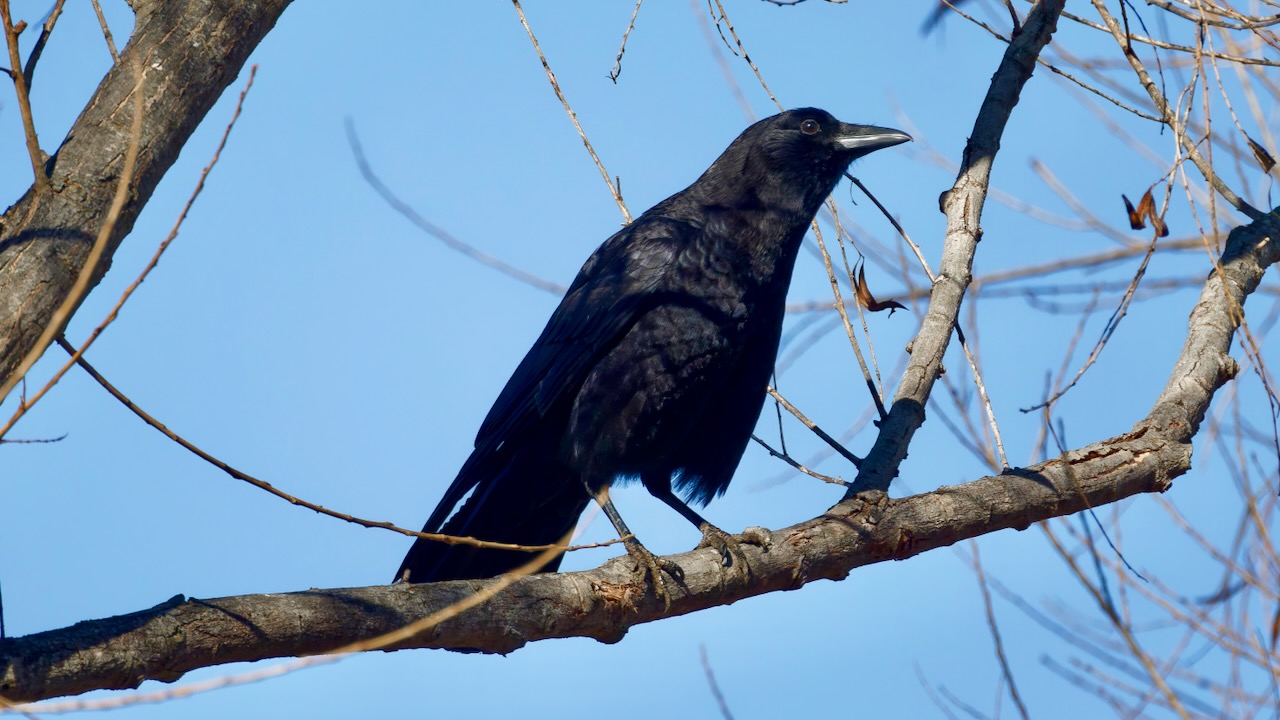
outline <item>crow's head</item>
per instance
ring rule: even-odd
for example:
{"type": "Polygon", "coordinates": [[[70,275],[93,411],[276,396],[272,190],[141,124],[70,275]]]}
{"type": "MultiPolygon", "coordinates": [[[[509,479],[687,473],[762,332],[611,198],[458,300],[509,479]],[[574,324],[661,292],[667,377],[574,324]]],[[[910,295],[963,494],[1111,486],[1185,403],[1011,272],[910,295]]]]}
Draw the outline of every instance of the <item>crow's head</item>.
{"type": "Polygon", "coordinates": [[[852,161],[877,150],[910,141],[912,137],[900,131],[881,127],[843,123],[826,111],[815,108],[802,108],[784,112],[761,120],[746,129],[725,151],[700,181],[720,195],[726,194],[754,198],[771,205],[801,209],[810,215],[816,212],[817,204],[831,192],[852,161]]]}
{"type": "Polygon", "coordinates": [[[762,120],[747,129],[735,144],[745,141],[748,146],[754,145],[763,151],[761,159],[771,169],[784,174],[801,169],[816,170],[821,174],[834,173],[837,177],[844,172],[852,161],[877,150],[912,140],[909,135],[897,130],[874,126],[849,124],[840,121],[824,110],[813,108],[802,108],[784,112],[762,120]]]}

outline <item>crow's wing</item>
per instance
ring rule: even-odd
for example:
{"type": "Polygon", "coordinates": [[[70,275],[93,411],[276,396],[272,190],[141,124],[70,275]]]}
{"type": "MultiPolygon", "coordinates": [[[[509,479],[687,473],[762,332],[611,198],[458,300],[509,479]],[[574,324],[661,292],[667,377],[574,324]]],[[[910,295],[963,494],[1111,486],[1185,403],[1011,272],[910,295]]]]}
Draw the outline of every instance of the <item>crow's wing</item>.
{"type": "Polygon", "coordinates": [[[493,455],[508,443],[519,442],[521,436],[531,431],[558,402],[572,398],[601,356],[608,352],[650,307],[653,298],[683,250],[694,241],[701,229],[692,224],[659,216],[643,216],[602,244],[584,265],[544,329],[504,387],[478,431],[473,451],[426,524],[428,533],[441,526],[455,505],[502,463],[493,455]]]}

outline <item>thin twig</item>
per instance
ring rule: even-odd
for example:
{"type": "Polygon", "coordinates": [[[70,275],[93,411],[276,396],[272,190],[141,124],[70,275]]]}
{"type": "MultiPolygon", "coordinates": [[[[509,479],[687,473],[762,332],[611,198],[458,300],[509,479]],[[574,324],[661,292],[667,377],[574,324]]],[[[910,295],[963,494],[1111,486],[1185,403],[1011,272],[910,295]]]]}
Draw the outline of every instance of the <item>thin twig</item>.
{"type": "Polygon", "coordinates": [[[1072,556],[1061,544],[1047,522],[1040,522],[1040,527],[1061,559],[1066,563],[1078,581],[1089,593],[1112,625],[1121,635],[1133,657],[1141,664],[1153,684],[1161,693],[1171,709],[1183,720],[1190,720],[1190,715],[1179,699],[1177,695],[1169,686],[1148,655],[1139,644],[1131,629],[1120,617],[1099,591],[1087,578],[1072,556]]]}
{"type": "Polygon", "coordinates": [[[994,611],[990,592],[981,562],[978,544],[975,540],[969,542],[972,553],[972,562],[982,596],[985,614],[992,637],[998,662],[1015,706],[1023,720],[1027,720],[1029,715],[1018,691],[1014,676],[1003,647],[1003,643],[994,611]]]}
{"type": "MultiPolygon", "coordinates": [[[[1109,547],[1127,570],[1140,580],[1147,582],[1146,578],[1133,567],[1111,539],[1109,534],[1098,518],[1094,509],[1086,500],[1085,509],[1092,518],[1109,547]]],[[[1054,429],[1049,409],[1045,408],[1043,420],[1060,456],[1067,454],[1064,424],[1059,420],[1059,429],[1054,429]]],[[[1074,472],[1069,470],[1066,477],[1078,488],[1074,472]]],[[[1099,582],[1105,592],[1105,579],[1099,582]]],[[[1090,545],[1092,550],[1092,541],[1090,545]]]]}
{"type": "Polygon", "coordinates": [[[936,279],[919,246],[912,240],[899,222],[867,187],[856,177],[846,172],[845,177],[858,187],[873,203],[881,212],[911,249],[931,283],[936,279]]]}
{"type": "Polygon", "coordinates": [[[567,114],[610,191],[624,218],[624,224],[630,224],[632,218],[624,202],[619,189],[603,165],[587,137],[575,113],[565,97],[532,29],[518,0],[512,0],[522,25],[532,43],[554,92],[567,114]]]}
{"type": "Polygon", "coordinates": [[[38,716],[24,709],[23,706],[10,700],[3,696],[0,696],[0,713],[5,713],[9,711],[15,712],[30,720],[39,720],[38,716]]]}
{"type": "MultiPolygon", "coordinates": [[[[64,434],[56,437],[50,438],[22,439],[0,439],[0,443],[7,444],[47,444],[61,442],[67,438],[69,434],[64,434]]],[[[0,639],[3,639],[3,626],[0,622],[0,639]]]]}
{"type": "Polygon", "coordinates": [[[392,192],[373,170],[363,150],[352,119],[348,117],[345,122],[348,141],[359,169],[366,182],[395,210],[415,225],[450,248],[517,281],[558,296],[566,293],[566,286],[547,280],[507,263],[502,260],[458,239],[445,229],[430,222],[392,192]]]}
{"type": "MultiPolygon", "coordinates": [[[[1136,116],[1156,122],[1161,122],[1160,118],[1135,108],[1068,73],[1042,57],[1037,57],[1036,62],[1062,78],[1136,116]]],[[[952,3],[942,0],[942,4],[967,20],[985,30],[999,41],[1008,44],[1010,39],[976,18],[958,9],[952,3]]],[[[1059,54],[1064,54],[1061,48],[1057,48],[1059,54]]],[[[1062,16],[1069,16],[1066,12],[1062,16]]]]}
{"type": "Polygon", "coordinates": [[[1121,49],[1141,83],[1161,114],[1164,122],[1170,127],[1178,141],[1204,177],[1225,200],[1251,220],[1261,218],[1263,213],[1241,198],[1228,186],[1214,170],[1211,163],[1203,157],[1164,95],[1155,84],[1144,66],[1135,53],[1126,50],[1131,36],[1125,33],[1106,7],[1103,0],[1092,0],[1092,4],[1121,49]]]}
{"type": "MultiPolygon", "coordinates": [[[[308,509],[323,515],[368,528],[380,528],[408,536],[454,545],[466,545],[485,548],[526,551],[541,551],[558,546],[553,544],[541,545],[521,545],[480,540],[475,538],[414,531],[399,527],[389,522],[369,520],[332,510],[289,494],[264,481],[239,470],[206,452],[170,429],[164,424],[131,401],[127,396],[113,385],[81,356],[75,362],[109,393],[146,423],[193,454],[234,478],[248,483],[294,505],[308,509]]],[[[609,546],[623,540],[615,539],[592,544],[567,548],[573,550],[609,546]]],[[[67,353],[75,355],[76,349],[60,336],[56,341],[67,353]]]]}
{"type": "Polygon", "coordinates": [[[775,106],[780,110],[784,109],[764,79],[762,73],[748,54],[742,41],[728,17],[721,0],[713,0],[719,12],[719,17],[714,18],[716,28],[720,27],[721,22],[727,27],[738,49],[740,55],[752,70],[761,86],[775,106]]]}
{"type": "MultiPolygon", "coordinates": [[[[50,188],[49,179],[44,169],[46,157],[40,147],[34,124],[27,83],[22,67],[18,44],[18,36],[26,26],[25,22],[20,21],[19,26],[13,26],[11,18],[9,0],[0,0],[0,24],[2,24],[11,65],[11,72],[23,125],[28,152],[34,176],[34,189],[37,197],[46,194],[50,188]]],[[[41,354],[47,346],[49,338],[43,338],[33,350],[38,349],[41,354]]],[[[12,381],[0,391],[0,398],[4,398],[13,387],[12,381]]],[[[24,361],[24,365],[14,377],[20,376],[31,366],[24,361]]],[[[29,355],[27,359],[34,363],[34,359],[29,355]]],[[[127,172],[132,172],[131,166],[127,172]]]]}
{"type": "MultiPolygon", "coordinates": [[[[839,215],[832,211],[832,219],[835,226],[835,236],[841,253],[842,265],[851,287],[858,288],[859,284],[855,274],[859,262],[863,262],[862,269],[865,281],[865,258],[855,245],[854,249],[859,258],[852,266],[849,262],[844,237],[848,235],[850,244],[854,244],[853,236],[844,230],[839,220],[839,215]]],[[[855,298],[854,307],[859,319],[863,335],[867,343],[873,377],[873,386],[879,391],[883,387],[883,380],[880,371],[876,354],[863,303],[860,299],[855,298]]],[[[881,405],[883,402],[883,392],[879,392],[881,405]]],[[[863,288],[865,292],[869,293],[869,289],[863,288]]],[[[830,204],[834,207],[834,202],[830,204]]]]}
{"type": "Polygon", "coordinates": [[[23,69],[23,76],[29,93],[32,86],[35,67],[51,34],[52,30],[61,14],[65,0],[56,0],[55,4],[42,26],[41,32],[28,57],[26,65],[23,69]]]}
{"type": "Polygon", "coordinates": [[[113,61],[118,63],[120,58],[113,40],[110,30],[100,6],[99,0],[92,0],[92,4],[113,61]]]}
{"type": "MultiPolygon", "coordinates": [[[[1050,384],[1050,376],[1046,374],[1044,398],[1054,394],[1061,386],[1069,369],[1070,361],[1083,335],[1088,321],[1092,316],[1098,302],[1100,292],[1095,290],[1091,299],[1082,312],[1071,337],[1068,341],[1062,355],[1062,361],[1050,384]]],[[[1031,452],[1029,462],[1037,462],[1045,458],[1045,451],[1051,426],[1050,421],[1050,416],[1046,415],[1040,425],[1036,441],[1031,452]]]]}
{"type": "Polygon", "coordinates": [[[968,363],[983,407],[985,416],[992,434],[992,439],[996,447],[998,458],[1002,469],[1010,468],[998,424],[994,414],[994,409],[985,385],[975,354],[973,353],[958,320],[954,328],[956,336],[968,363]]]}
{"type": "Polygon", "coordinates": [[[872,377],[851,324],[843,296],[840,290],[838,279],[818,225],[815,219],[813,226],[815,236],[834,296],[835,306],[853,350],[865,383],[868,388],[880,418],[885,418],[887,413],[881,394],[872,377]]]}
{"type": "MultiPolygon", "coordinates": [[[[1264,58],[1259,58],[1237,55],[1228,55],[1219,53],[1205,52],[1194,47],[1156,39],[1148,35],[1140,35],[1130,32],[1125,30],[1127,52],[1132,53],[1132,43],[1138,43],[1148,45],[1154,48],[1184,53],[1190,55],[1198,55],[1215,60],[1220,60],[1241,65],[1253,65],[1267,67],[1273,67],[1280,66],[1278,62],[1264,58]]],[[[1083,26],[1104,32],[1110,32],[1108,27],[1069,13],[1064,13],[1063,17],[1078,23],[1083,26]]],[[[1200,20],[1196,20],[1196,25],[1204,25],[1200,20]]]]}
{"type": "Polygon", "coordinates": [[[1078,384],[1082,377],[1097,360],[1122,320],[1127,315],[1127,311],[1132,302],[1137,289],[1155,252],[1159,233],[1153,229],[1152,239],[1142,260],[1119,303],[1116,309],[1112,314],[1086,360],[1078,370],[1072,380],[1065,386],[1058,390],[1043,402],[1021,410],[1025,413],[1049,407],[1078,384]]]}
{"type": "Polygon", "coordinates": [[[931,701],[945,716],[949,720],[958,720],[958,718],[952,710],[943,701],[937,694],[932,685],[925,676],[917,659],[912,663],[915,670],[917,680],[931,701]]]}
{"type": "Polygon", "coordinates": [[[699,0],[689,0],[690,10],[697,19],[707,47],[721,72],[725,83],[729,88],[743,113],[747,123],[755,122],[756,118],[754,111],[750,103],[737,80],[722,49],[715,41],[708,15],[714,20],[714,11],[708,2],[708,13],[702,13],[699,0]]]}
{"type": "Polygon", "coordinates": [[[725,698],[716,680],[713,669],[710,663],[705,643],[699,643],[699,649],[700,659],[711,692],[716,701],[724,720],[735,720],[728,706],[725,698]]]}
{"type": "Polygon", "coordinates": [[[621,63],[629,36],[634,27],[637,16],[643,0],[637,0],[627,27],[623,34],[620,46],[615,60],[615,64],[609,74],[610,79],[616,84],[621,72],[621,63]]]}
{"type": "MultiPolygon", "coordinates": [[[[0,398],[4,398],[19,380],[24,377],[62,329],[88,289],[90,281],[95,272],[124,205],[128,199],[140,149],[143,114],[143,70],[140,63],[134,69],[136,80],[132,93],[135,101],[130,143],[126,151],[115,194],[93,245],[80,270],[75,282],[62,302],[53,314],[36,343],[28,352],[5,385],[0,386],[0,398]]],[[[0,439],[8,432],[22,415],[52,388],[65,371],[56,375],[31,399],[23,399],[8,422],[0,430],[0,439]]]]}
{"type": "Polygon", "coordinates": [[[767,392],[781,407],[785,409],[833,449],[847,459],[857,468],[863,460],[851,452],[818,426],[803,413],[778,392],[773,386],[767,388],[767,392]]]}
{"type": "Polygon", "coordinates": [[[805,474],[828,483],[843,486],[848,486],[847,482],[840,478],[826,475],[814,471],[795,460],[785,453],[774,448],[765,441],[753,433],[751,438],[761,446],[774,457],[782,460],[795,469],[805,474]]]}

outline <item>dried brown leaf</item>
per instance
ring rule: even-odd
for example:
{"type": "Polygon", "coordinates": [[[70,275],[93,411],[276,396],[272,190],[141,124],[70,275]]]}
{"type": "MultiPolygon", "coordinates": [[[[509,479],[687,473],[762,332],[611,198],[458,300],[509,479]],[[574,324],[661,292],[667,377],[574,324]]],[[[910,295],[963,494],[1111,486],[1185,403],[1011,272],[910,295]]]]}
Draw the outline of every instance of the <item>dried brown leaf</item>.
{"type": "Polygon", "coordinates": [[[1246,134],[1245,135],[1246,139],[1250,148],[1259,164],[1265,173],[1270,173],[1276,162],[1274,158],[1268,153],[1266,149],[1246,134]]]}
{"type": "Polygon", "coordinates": [[[865,277],[865,264],[859,270],[855,283],[855,294],[860,304],[870,312],[878,312],[888,309],[890,314],[897,309],[905,309],[904,305],[892,300],[881,302],[876,300],[868,288],[865,277]]]}
{"type": "Polygon", "coordinates": [[[1129,220],[1131,229],[1138,230],[1145,228],[1145,223],[1142,215],[1135,208],[1130,200],[1126,196],[1122,194],[1122,199],[1124,203],[1129,220]]]}
{"type": "Polygon", "coordinates": [[[1148,219],[1160,237],[1166,237],[1169,233],[1168,227],[1156,212],[1155,204],[1150,187],[1142,197],[1136,209],[1130,200],[1122,193],[1122,200],[1124,201],[1131,228],[1135,230],[1145,229],[1148,219]]]}

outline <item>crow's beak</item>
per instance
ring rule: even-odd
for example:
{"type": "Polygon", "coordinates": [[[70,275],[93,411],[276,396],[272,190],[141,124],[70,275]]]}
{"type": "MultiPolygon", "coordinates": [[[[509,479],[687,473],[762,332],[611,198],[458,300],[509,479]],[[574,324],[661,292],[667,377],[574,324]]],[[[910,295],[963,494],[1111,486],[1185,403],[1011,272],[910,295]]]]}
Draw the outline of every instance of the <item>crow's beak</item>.
{"type": "Polygon", "coordinates": [[[898,130],[880,127],[842,124],[840,133],[836,138],[836,142],[846,150],[856,151],[861,155],[880,149],[904,143],[912,140],[911,136],[898,130]]]}

